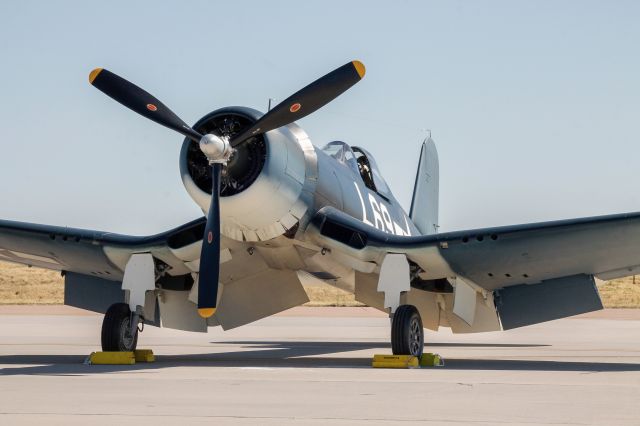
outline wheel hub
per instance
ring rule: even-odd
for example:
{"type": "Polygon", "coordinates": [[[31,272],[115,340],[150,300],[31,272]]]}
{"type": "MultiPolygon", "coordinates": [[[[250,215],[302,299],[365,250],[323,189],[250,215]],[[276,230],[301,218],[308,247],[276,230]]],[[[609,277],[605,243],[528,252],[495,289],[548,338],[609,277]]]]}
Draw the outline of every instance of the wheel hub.
{"type": "Polygon", "coordinates": [[[412,355],[416,356],[420,354],[420,351],[423,345],[422,338],[422,328],[420,323],[418,317],[413,317],[410,322],[409,345],[410,351],[412,355]]]}
{"type": "Polygon", "coordinates": [[[125,349],[129,349],[133,347],[134,337],[131,333],[130,318],[125,318],[121,324],[120,333],[120,337],[125,349]]]}

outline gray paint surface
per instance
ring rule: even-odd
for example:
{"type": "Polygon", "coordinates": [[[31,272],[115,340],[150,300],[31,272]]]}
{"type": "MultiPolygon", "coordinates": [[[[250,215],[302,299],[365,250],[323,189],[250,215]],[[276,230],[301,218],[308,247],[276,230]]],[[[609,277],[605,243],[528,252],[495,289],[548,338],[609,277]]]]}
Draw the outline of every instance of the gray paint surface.
{"type": "Polygon", "coordinates": [[[119,283],[114,283],[113,281],[91,276],[70,272],[65,275],[64,302],[65,305],[72,306],[99,313],[105,313],[112,304],[121,302],[125,302],[125,293],[121,288],[119,283]]]}
{"type": "Polygon", "coordinates": [[[495,292],[494,300],[502,325],[505,330],[562,318],[592,311],[599,310],[603,308],[593,277],[588,275],[577,275],[544,281],[540,284],[511,286],[495,292]]]}
{"type": "Polygon", "coordinates": [[[412,220],[423,235],[428,235],[438,233],[439,197],[439,166],[438,155],[434,141],[429,137],[423,144],[421,148],[419,164],[417,169],[413,195],[409,214],[412,220]]]}
{"type": "MultiPolygon", "coordinates": [[[[382,215],[381,208],[388,212],[390,220],[409,232],[413,236],[420,235],[419,231],[410,219],[407,223],[408,216],[391,193],[384,197],[370,188],[366,187],[359,173],[346,162],[341,162],[326,154],[323,149],[316,149],[318,161],[318,179],[317,192],[322,197],[317,198],[314,206],[316,211],[327,206],[336,207],[350,216],[362,222],[366,220],[376,225],[375,219],[376,214],[382,215]]],[[[384,221],[376,223],[381,232],[392,234],[394,230],[389,228],[384,221]]],[[[352,149],[345,143],[345,149],[352,149]]]]}
{"type": "MultiPolygon", "coordinates": [[[[61,270],[95,276],[109,280],[120,281],[123,276],[123,271],[111,263],[105,254],[104,247],[126,248],[132,251],[143,251],[158,247],[173,246],[174,242],[177,247],[189,244],[201,238],[202,234],[200,230],[204,219],[200,218],[168,231],[150,236],[130,236],[100,231],[79,229],[0,220],[0,248],[8,250],[16,251],[55,259],[60,265],[61,270]]],[[[22,263],[32,264],[39,266],[37,262],[33,262],[25,258],[22,263]]]]}
{"type": "Polygon", "coordinates": [[[353,250],[354,256],[361,252],[364,257],[383,251],[407,253],[409,258],[419,262],[421,251],[435,246],[454,272],[471,280],[487,290],[494,290],[514,285],[536,283],[545,280],[579,274],[596,275],[618,270],[619,276],[631,275],[640,263],[640,213],[632,213],[510,226],[460,231],[415,237],[400,237],[380,232],[335,209],[327,208],[319,212],[312,222],[320,231],[329,224],[351,229],[363,235],[366,242],[366,247],[353,250]]]}

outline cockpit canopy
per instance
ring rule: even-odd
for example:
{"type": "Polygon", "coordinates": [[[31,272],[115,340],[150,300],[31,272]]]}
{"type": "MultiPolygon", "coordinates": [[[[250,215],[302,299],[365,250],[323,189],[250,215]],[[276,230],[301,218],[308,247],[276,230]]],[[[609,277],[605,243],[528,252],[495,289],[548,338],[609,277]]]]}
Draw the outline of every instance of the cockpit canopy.
{"type": "Polygon", "coordinates": [[[362,148],[358,147],[351,147],[347,144],[341,141],[334,141],[327,144],[322,150],[329,155],[352,170],[355,174],[359,175],[366,186],[387,199],[391,198],[391,193],[379,170],[377,165],[371,154],[362,148]]]}

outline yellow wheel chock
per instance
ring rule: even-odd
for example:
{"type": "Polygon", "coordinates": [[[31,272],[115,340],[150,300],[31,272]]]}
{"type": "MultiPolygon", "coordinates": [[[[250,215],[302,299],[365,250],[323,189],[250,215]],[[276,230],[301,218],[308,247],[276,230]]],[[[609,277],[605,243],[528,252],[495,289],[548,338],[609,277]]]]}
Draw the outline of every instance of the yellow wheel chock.
{"type": "Polygon", "coordinates": [[[94,365],[132,365],[138,362],[155,362],[155,357],[151,349],[142,349],[131,352],[118,352],[114,351],[100,352],[92,352],[85,361],[85,364],[94,365]]]}
{"type": "Polygon", "coordinates": [[[439,354],[431,353],[424,353],[420,359],[420,367],[444,367],[444,361],[439,354]]]}
{"type": "Polygon", "coordinates": [[[155,361],[155,357],[152,350],[150,349],[139,349],[134,351],[135,361],[138,362],[145,362],[150,363],[155,361]]]}
{"type": "Polygon", "coordinates": [[[437,367],[444,366],[444,363],[440,355],[432,353],[425,353],[419,358],[409,355],[374,355],[372,363],[372,368],[404,368],[437,367]]]}
{"type": "Polygon", "coordinates": [[[407,355],[374,355],[372,366],[375,368],[419,368],[419,360],[415,356],[407,355]]]}

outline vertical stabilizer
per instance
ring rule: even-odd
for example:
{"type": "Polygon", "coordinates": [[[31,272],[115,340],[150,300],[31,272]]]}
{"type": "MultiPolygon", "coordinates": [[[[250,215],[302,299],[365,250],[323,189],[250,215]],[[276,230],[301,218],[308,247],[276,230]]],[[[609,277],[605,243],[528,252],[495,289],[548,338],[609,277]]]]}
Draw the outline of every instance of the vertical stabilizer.
{"type": "Polygon", "coordinates": [[[416,226],[423,235],[433,234],[437,233],[438,225],[439,195],[439,166],[437,150],[434,142],[430,137],[423,142],[421,150],[410,211],[410,217],[416,226]]]}

